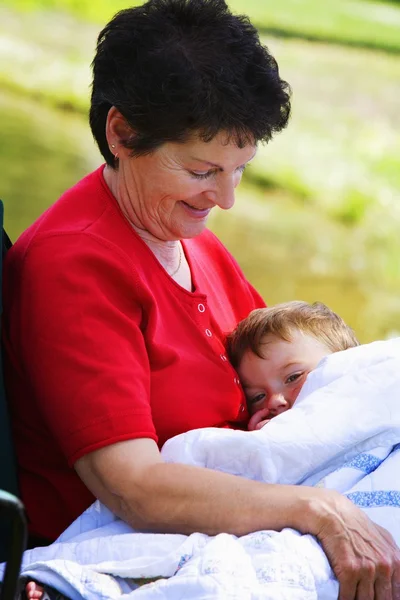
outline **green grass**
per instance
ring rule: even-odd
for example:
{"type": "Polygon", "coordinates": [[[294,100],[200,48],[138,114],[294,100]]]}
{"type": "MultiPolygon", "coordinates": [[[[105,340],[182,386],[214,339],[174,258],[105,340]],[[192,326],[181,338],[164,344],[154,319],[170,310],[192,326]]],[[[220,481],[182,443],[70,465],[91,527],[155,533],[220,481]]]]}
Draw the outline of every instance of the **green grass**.
{"type": "Polygon", "coordinates": [[[0,87],[34,97],[43,103],[80,112],[87,112],[91,78],[90,65],[94,52],[98,26],[82,22],[71,16],[51,12],[47,13],[34,12],[23,14],[0,6],[0,87]]]}
{"type": "Polygon", "coordinates": [[[400,278],[400,240],[398,233],[400,219],[398,214],[392,216],[382,207],[377,207],[362,224],[355,225],[351,228],[330,218],[327,214],[299,205],[289,193],[268,191],[263,194],[244,181],[238,191],[238,198],[234,208],[229,211],[216,211],[213,215],[211,224],[214,231],[238,259],[246,274],[264,297],[272,304],[296,298],[312,302],[318,300],[325,302],[340,314],[355,329],[361,340],[365,342],[400,333],[400,305],[398,301],[398,293],[400,278]]]}
{"type": "Polygon", "coordinates": [[[395,52],[400,50],[400,7],[396,5],[368,0],[279,0],[279,2],[254,0],[230,0],[229,4],[235,11],[247,13],[261,30],[283,36],[293,36],[311,40],[322,40],[331,42],[377,48],[395,52]]]}
{"type": "Polygon", "coordinates": [[[280,65],[282,76],[290,82],[293,88],[293,115],[288,127],[269,144],[260,148],[259,153],[248,171],[248,177],[262,185],[264,179],[268,187],[286,189],[303,204],[308,204],[349,225],[362,221],[376,205],[397,212],[400,183],[400,114],[398,110],[398,99],[400,95],[400,62],[397,57],[363,50],[319,45],[317,53],[313,44],[291,40],[271,40],[270,46],[280,65]]]}
{"type": "Polygon", "coordinates": [[[99,164],[100,160],[87,127],[81,116],[74,113],[57,112],[24,96],[13,94],[0,90],[0,126],[1,138],[8,142],[0,144],[0,196],[5,204],[6,227],[12,241],[35,219],[66,189],[99,164]]]}
{"type": "MultiPolygon", "coordinates": [[[[331,42],[377,48],[393,52],[400,52],[400,7],[397,3],[366,0],[228,0],[228,4],[235,12],[248,14],[255,24],[265,32],[283,36],[292,36],[315,40],[325,40],[331,42]]],[[[123,8],[143,3],[137,1],[111,0],[3,0],[4,3],[18,9],[26,10],[39,9],[68,11],[83,19],[104,24],[114,13],[123,8]]]]}

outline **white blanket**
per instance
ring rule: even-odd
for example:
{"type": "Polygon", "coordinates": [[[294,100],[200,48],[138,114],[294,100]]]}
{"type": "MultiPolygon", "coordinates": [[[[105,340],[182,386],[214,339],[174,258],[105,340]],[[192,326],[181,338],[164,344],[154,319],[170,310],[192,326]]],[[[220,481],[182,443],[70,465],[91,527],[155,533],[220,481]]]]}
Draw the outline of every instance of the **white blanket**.
{"type": "MultiPolygon", "coordinates": [[[[400,546],[400,338],[363,346],[327,357],[309,377],[293,409],[277,417],[261,430],[254,432],[208,429],[191,431],[167,442],[162,452],[165,460],[204,466],[266,482],[324,486],[345,493],[375,521],[388,529],[400,546]]],[[[24,556],[23,573],[54,586],[73,600],[83,598],[89,600],[127,598],[129,594],[136,600],[220,599],[245,600],[335,600],[338,595],[338,586],[321,547],[312,537],[287,529],[281,532],[262,531],[239,538],[226,534],[210,537],[199,533],[189,536],[136,533],[96,502],[50,547],[27,551],[24,556]],[[163,578],[134,590],[134,578],[163,578]]]]}

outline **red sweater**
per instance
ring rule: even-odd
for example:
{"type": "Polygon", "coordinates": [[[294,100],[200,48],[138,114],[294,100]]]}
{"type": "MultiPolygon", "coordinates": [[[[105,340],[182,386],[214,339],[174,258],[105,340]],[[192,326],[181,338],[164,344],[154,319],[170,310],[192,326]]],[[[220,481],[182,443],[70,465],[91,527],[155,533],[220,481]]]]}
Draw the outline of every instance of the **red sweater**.
{"type": "Polygon", "coordinates": [[[6,382],[20,473],[20,483],[32,533],[54,540],[94,499],[75,472],[72,464],[85,454],[119,441],[144,437],[156,440],[160,446],[172,436],[191,429],[210,426],[223,427],[242,422],[247,418],[244,397],[237,375],[225,356],[224,335],[253,309],[265,304],[246,280],[234,259],[209,230],[182,244],[191,269],[195,292],[187,292],[171,278],[122,215],[102,176],[103,166],[70,189],[22,235],[7,255],[4,267],[4,329],[6,382]]]}

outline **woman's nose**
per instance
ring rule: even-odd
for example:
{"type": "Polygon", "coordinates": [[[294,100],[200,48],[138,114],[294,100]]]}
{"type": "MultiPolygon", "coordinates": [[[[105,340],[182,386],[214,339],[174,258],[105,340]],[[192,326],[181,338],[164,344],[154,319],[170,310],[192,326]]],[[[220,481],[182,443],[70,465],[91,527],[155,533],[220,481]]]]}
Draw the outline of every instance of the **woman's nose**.
{"type": "Polygon", "coordinates": [[[226,210],[232,208],[235,202],[235,192],[236,182],[235,177],[226,176],[223,180],[221,177],[216,195],[216,203],[221,209],[226,210]]]}
{"type": "Polygon", "coordinates": [[[271,395],[268,401],[268,408],[271,416],[276,416],[284,412],[289,409],[289,405],[282,394],[277,393],[271,395]]]}

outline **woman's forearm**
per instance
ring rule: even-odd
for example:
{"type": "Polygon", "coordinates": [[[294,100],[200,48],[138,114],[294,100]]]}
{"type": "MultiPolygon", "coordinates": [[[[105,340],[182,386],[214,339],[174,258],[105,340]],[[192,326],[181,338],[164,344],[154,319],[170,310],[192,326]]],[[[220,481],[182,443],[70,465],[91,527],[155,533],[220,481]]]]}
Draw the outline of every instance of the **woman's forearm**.
{"type": "Polygon", "coordinates": [[[314,501],[315,490],[311,488],[263,484],[235,476],[203,468],[177,464],[160,463],[152,466],[140,492],[136,489],[134,493],[127,492],[119,497],[119,514],[136,528],[162,532],[169,532],[189,534],[196,531],[212,535],[224,532],[240,535],[264,529],[282,530],[285,526],[301,530],[305,523],[304,514],[314,501]]]}
{"type": "Polygon", "coordinates": [[[153,440],[133,440],[101,449],[78,461],[76,470],[92,493],[121,518],[137,529],[188,534],[197,531],[209,534],[224,532],[240,535],[259,530],[268,529],[280,530],[285,527],[291,527],[314,534],[321,508],[315,506],[330,494],[325,491],[307,487],[264,484],[209,469],[179,464],[164,463],[153,440]]]}

